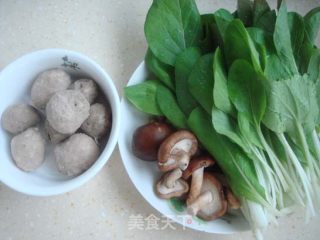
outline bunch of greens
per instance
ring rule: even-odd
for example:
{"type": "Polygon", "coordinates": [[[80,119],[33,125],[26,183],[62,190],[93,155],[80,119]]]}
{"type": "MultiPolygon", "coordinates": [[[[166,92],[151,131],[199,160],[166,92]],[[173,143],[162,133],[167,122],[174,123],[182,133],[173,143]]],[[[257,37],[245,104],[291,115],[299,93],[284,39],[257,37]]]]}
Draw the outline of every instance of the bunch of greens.
{"type": "Polygon", "coordinates": [[[153,75],[152,79],[140,84],[124,88],[126,97],[135,107],[144,112],[153,115],[165,116],[178,129],[190,129],[196,136],[209,153],[213,155],[226,176],[233,191],[242,201],[242,211],[254,230],[259,234],[258,230],[267,226],[269,222],[276,222],[277,217],[291,212],[293,206],[298,205],[305,207],[308,217],[314,215],[320,208],[320,143],[317,131],[320,127],[320,50],[314,45],[320,25],[320,7],[313,9],[304,16],[296,12],[288,12],[285,2],[278,1],[278,9],[272,10],[265,0],[238,0],[237,10],[233,13],[221,8],[212,14],[200,15],[194,0],[154,0],[145,21],[145,34],[149,47],[145,60],[146,66],[153,75]]]}

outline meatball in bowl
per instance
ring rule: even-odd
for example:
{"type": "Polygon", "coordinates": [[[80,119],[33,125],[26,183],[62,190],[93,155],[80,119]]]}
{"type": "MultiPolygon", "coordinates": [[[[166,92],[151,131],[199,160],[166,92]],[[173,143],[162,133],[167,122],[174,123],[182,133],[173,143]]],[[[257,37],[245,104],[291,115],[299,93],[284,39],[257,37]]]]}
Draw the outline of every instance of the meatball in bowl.
{"type": "Polygon", "coordinates": [[[119,130],[119,97],[115,87],[109,75],[96,63],[84,55],[72,51],[61,49],[48,49],[27,54],[9,65],[0,73],[0,146],[1,150],[0,171],[0,181],[15,190],[26,194],[38,196],[47,196],[59,194],[73,190],[92,178],[106,163],[110,157],[115,147],[119,130]]]}

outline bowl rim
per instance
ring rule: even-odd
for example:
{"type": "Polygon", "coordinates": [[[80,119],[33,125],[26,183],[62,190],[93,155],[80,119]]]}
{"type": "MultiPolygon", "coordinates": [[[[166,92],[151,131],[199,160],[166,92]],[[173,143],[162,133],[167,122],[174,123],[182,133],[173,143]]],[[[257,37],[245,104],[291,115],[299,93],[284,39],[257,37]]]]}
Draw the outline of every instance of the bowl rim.
{"type": "MultiPolygon", "coordinates": [[[[143,192],[141,188],[137,186],[137,184],[135,180],[134,179],[134,175],[130,168],[126,163],[127,159],[126,161],[124,157],[125,147],[126,149],[125,144],[121,141],[123,140],[122,133],[119,134],[118,145],[120,154],[122,162],[129,177],[131,182],[142,197],[151,207],[161,214],[172,220],[176,223],[179,224],[185,228],[188,228],[196,231],[203,232],[211,234],[215,234],[226,235],[243,232],[250,231],[250,229],[242,229],[226,231],[220,230],[222,231],[216,231],[212,232],[205,229],[199,229],[192,225],[189,225],[174,218],[174,215],[167,215],[162,212],[156,205],[156,204],[150,201],[143,192]]],[[[147,70],[146,66],[145,61],[142,61],[135,69],[132,74],[128,81],[126,86],[131,86],[127,84],[133,81],[131,80],[137,78],[138,73],[147,70]]],[[[124,96],[122,96],[120,108],[121,115],[125,104],[127,101],[124,96]]]]}
{"type": "Polygon", "coordinates": [[[29,58],[33,58],[45,54],[59,54],[77,57],[88,64],[93,66],[95,70],[101,75],[108,86],[108,94],[109,102],[112,112],[112,125],[108,140],[104,148],[95,163],[90,168],[80,175],[73,178],[61,181],[61,183],[53,186],[39,187],[27,187],[18,183],[13,183],[8,179],[3,178],[1,173],[5,169],[0,169],[0,182],[4,183],[5,185],[18,192],[29,195],[42,197],[62,194],[73,190],[79,187],[91,179],[100,171],[110,158],[116,146],[120,130],[120,97],[113,81],[109,74],[97,63],[84,54],[71,50],[60,48],[49,48],[35,51],[25,54],[10,63],[0,71],[0,76],[5,72],[13,68],[18,63],[25,61],[29,58]]]}

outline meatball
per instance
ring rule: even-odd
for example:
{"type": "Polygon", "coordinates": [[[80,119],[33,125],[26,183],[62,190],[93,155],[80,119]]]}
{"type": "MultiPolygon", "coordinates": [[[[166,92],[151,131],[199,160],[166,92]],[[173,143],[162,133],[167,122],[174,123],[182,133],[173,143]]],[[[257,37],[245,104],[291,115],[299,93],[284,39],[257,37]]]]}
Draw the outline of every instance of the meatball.
{"type": "Polygon", "coordinates": [[[73,135],[63,142],[57,145],[54,150],[54,154],[57,164],[59,171],[64,174],[70,176],[76,176],[82,173],[88,169],[97,159],[99,155],[99,149],[97,145],[93,139],[85,134],[79,133],[73,135]]]}
{"type": "Polygon", "coordinates": [[[13,105],[8,107],[3,113],[1,119],[2,127],[9,132],[13,134],[17,134],[27,129],[28,128],[33,126],[40,122],[40,117],[36,110],[31,106],[27,104],[21,103],[19,104],[13,105]]]}
{"type": "Polygon", "coordinates": [[[47,119],[52,127],[57,131],[63,134],[73,134],[89,116],[90,105],[89,103],[81,92],[74,90],[63,90],[65,91],[60,91],[54,94],[47,104],[46,109],[47,119]]]}
{"type": "Polygon", "coordinates": [[[92,104],[97,96],[98,94],[98,87],[96,83],[93,80],[89,79],[80,79],[76,81],[70,86],[70,89],[80,91],[86,98],[90,104],[92,104]]]}
{"type": "Polygon", "coordinates": [[[94,103],[90,108],[90,114],[88,119],[81,125],[81,129],[86,133],[94,138],[98,138],[106,134],[110,128],[111,124],[111,114],[110,109],[105,107],[103,104],[99,103],[94,103]]]}
{"type": "Polygon", "coordinates": [[[34,81],[31,90],[31,98],[34,105],[35,106],[39,108],[44,108],[47,103],[54,93],[58,91],[64,90],[68,88],[69,87],[71,83],[71,79],[70,75],[63,70],[61,69],[53,69],[41,73],[34,81]]]}
{"type": "Polygon", "coordinates": [[[12,138],[11,143],[11,153],[14,161],[17,167],[25,171],[32,171],[36,169],[43,163],[45,156],[45,140],[37,128],[28,128],[28,129],[12,138]]]}
{"type": "Polygon", "coordinates": [[[50,124],[46,119],[44,126],[46,133],[48,137],[49,141],[55,144],[56,144],[62,141],[71,135],[67,134],[63,134],[57,131],[53,128],[52,128],[50,124]]]}

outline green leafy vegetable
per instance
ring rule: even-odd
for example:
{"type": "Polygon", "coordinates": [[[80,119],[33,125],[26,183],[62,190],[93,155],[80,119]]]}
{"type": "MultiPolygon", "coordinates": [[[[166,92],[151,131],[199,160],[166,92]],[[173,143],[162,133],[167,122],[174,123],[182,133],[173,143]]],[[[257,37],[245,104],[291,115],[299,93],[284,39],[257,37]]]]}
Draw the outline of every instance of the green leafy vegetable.
{"type": "Polygon", "coordinates": [[[253,17],[253,5],[252,1],[248,0],[238,0],[237,9],[237,15],[241,20],[244,24],[246,26],[250,26],[252,25],[253,17]]]}
{"type": "Polygon", "coordinates": [[[302,125],[306,131],[310,131],[315,128],[315,124],[318,114],[318,108],[316,100],[316,96],[315,87],[313,83],[304,79],[305,78],[297,76],[291,79],[276,82],[272,82],[268,95],[268,105],[264,120],[265,125],[270,129],[278,133],[287,132],[295,133],[297,130],[297,125],[302,125]]]}
{"type": "Polygon", "coordinates": [[[280,80],[285,79],[288,75],[287,69],[283,66],[279,58],[276,54],[272,54],[266,57],[266,66],[264,72],[265,76],[270,80],[276,81],[280,80]]]}
{"type": "Polygon", "coordinates": [[[208,53],[214,51],[214,50],[216,46],[216,42],[214,39],[214,14],[203,14],[205,15],[201,15],[201,20],[202,30],[203,34],[200,41],[200,46],[203,53],[208,53]]]}
{"type": "Polygon", "coordinates": [[[161,62],[171,65],[175,65],[176,57],[188,47],[198,46],[201,35],[201,18],[194,0],[154,0],[153,3],[148,12],[145,24],[145,36],[152,51],[161,62]]]}
{"type": "Polygon", "coordinates": [[[245,156],[237,146],[233,144],[224,137],[215,132],[211,125],[210,118],[204,111],[197,107],[191,114],[188,120],[188,123],[191,129],[198,137],[200,141],[215,158],[226,175],[235,194],[239,196],[245,196],[249,199],[262,203],[264,203],[264,190],[258,183],[251,160],[245,157],[245,156]]]}
{"type": "Polygon", "coordinates": [[[290,32],[288,22],[288,18],[287,9],[285,3],[283,2],[280,7],[278,16],[277,17],[275,28],[274,35],[273,34],[274,43],[277,53],[282,64],[286,69],[288,73],[292,76],[299,73],[295,62],[290,36],[290,32]]]}
{"type": "Polygon", "coordinates": [[[233,112],[233,107],[231,101],[229,100],[227,82],[227,77],[220,48],[217,48],[214,57],[213,69],[214,75],[214,86],[213,93],[214,103],[217,108],[225,112],[225,113],[232,114],[233,112]]]}
{"type": "Polygon", "coordinates": [[[261,69],[261,67],[259,58],[259,54],[256,49],[254,43],[249,35],[242,22],[238,19],[231,21],[228,27],[226,32],[224,41],[225,43],[225,57],[229,67],[230,67],[233,62],[238,59],[244,59],[251,63],[257,71],[261,69]]]}
{"type": "Polygon", "coordinates": [[[126,96],[129,101],[138,109],[143,112],[153,115],[162,115],[162,114],[161,110],[160,110],[156,100],[156,96],[157,88],[161,85],[156,81],[149,80],[142,83],[135,85],[126,87],[124,90],[126,96]]]}
{"type": "Polygon", "coordinates": [[[276,20],[277,17],[276,14],[275,10],[273,10],[265,13],[260,17],[254,25],[256,27],[258,27],[265,31],[269,33],[273,33],[274,31],[276,20]]]}
{"type": "Polygon", "coordinates": [[[293,50],[293,53],[297,53],[295,55],[295,59],[296,59],[300,56],[297,56],[301,47],[303,43],[304,37],[305,28],[303,18],[297,13],[293,12],[289,12],[288,15],[288,23],[290,34],[292,50],[293,50]]]}
{"type": "Polygon", "coordinates": [[[258,22],[263,15],[271,11],[271,10],[266,0],[255,0],[253,3],[253,21],[254,25],[258,22]]]}
{"type": "Polygon", "coordinates": [[[305,17],[304,16],[305,26],[306,36],[306,40],[313,44],[315,40],[317,37],[320,27],[320,7],[316,7],[318,8],[313,9],[307,13],[305,17]]]}
{"type": "Polygon", "coordinates": [[[176,99],[173,93],[167,88],[163,86],[159,85],[157,89],[156,98],[159,106],[163,114],[175,127],[184,129],[187,128],[187,120],[184,114],[177,103],[176,99]]]}
{"type": "Polygon", "coordinates": [[[214,16],[215,24],[217,28],[216,35],[218,35],[219,42],[222,43],[225,36],[225,33],[229,24],[234,20],[234,16],[228,11],[224,9],[218,9],[214,14],[214,16]]]}
{"type": "Polygon", "coordinates": [[[196,48],[188,48],[181,54],[177,58],[175,70],[176,91],[177,101],[183,112],[188,116],[191,112],[197,105],[196,101],[190,92],[188,86],[188,80],[192,70],[194,66],[197,62],[200,57],[201,57],[201,53],[200,49],[196,48]]]}
{"type": "Polygon", "coordinates": [[[174,69],[170,66],[163,63],[156,58],[150,49],[148,49],[145,59],[146,64],[148,69],[164,84],[168,87],[173,90],[174,89],[174,85],[172,77],[174,69]]]}
{"type": "Polygon", "coordinates": [[[188,83],[190,92],[200,105],[211,115],[211,111],[213,104],[213,88],[214,82],[212,69],[213,63],[213,54],[208,54],[201,57],[195,65],[190,75],[188,83]]]}
{"type": "Polygon", "coordinates": [[[238,111],[239,112],[243,113],[251,118],[250,120],[256,125],[254,126],[259,126],[265,111],[266,107],[266,94],[263,83],[264,79],[263,76],[255,72],[255,71],[249,63],[244,60],[236,60],[232,65],[229,71],[228,82],[229,95],[232,102],[235,106],[238,111]]]}
{"type": "Polygon", "coordinates": [[[318,81],[320,81],[320,50],[316,50],[318,51],[315,51],[311,58],[309,63],[307,72],[311,81],[315,83],[318,81]]]}

